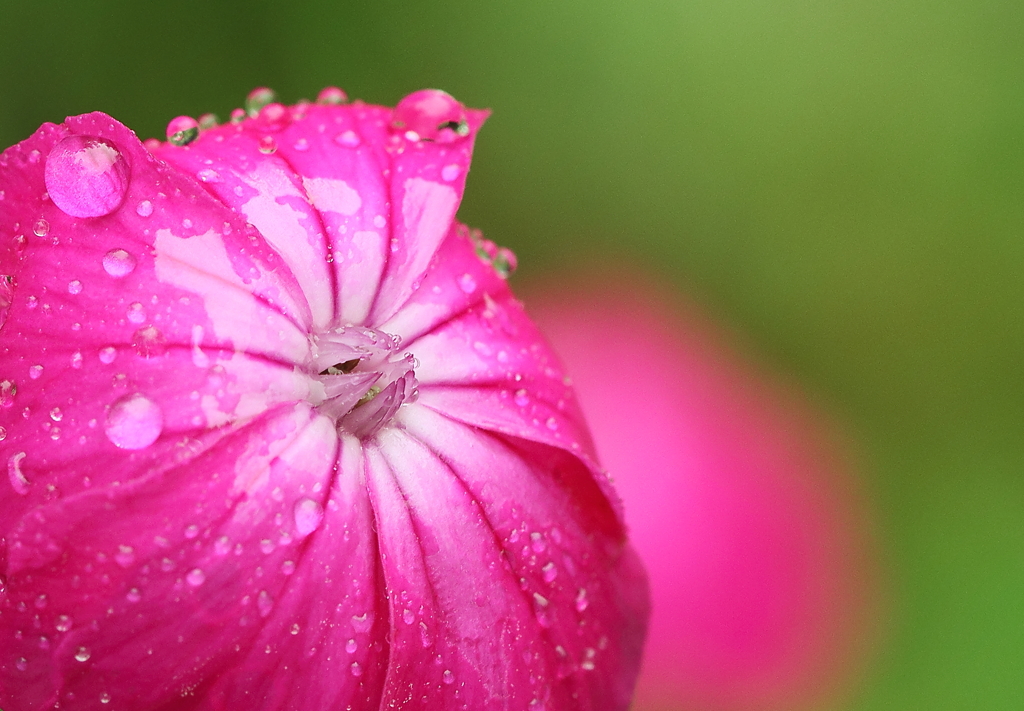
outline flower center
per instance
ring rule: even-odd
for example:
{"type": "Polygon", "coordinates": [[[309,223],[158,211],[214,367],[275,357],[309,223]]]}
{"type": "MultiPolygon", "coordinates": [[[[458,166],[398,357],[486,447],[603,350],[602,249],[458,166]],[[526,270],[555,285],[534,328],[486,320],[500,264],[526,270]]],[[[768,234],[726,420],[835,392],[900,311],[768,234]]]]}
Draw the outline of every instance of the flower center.
{"type": "Polygon", "coordinates": [[[414,371],[417,362],[411,353],[399,351],[400,339],[384,332],[362,327],[346,326],[313,336],[311,346],[314,377],[323,390],[313,397],[317,410],[333,419],[339,429],[359,437],[371,436],[389,422],[403,403],[414,401],[418,393],[418,384],[414,371]]]}

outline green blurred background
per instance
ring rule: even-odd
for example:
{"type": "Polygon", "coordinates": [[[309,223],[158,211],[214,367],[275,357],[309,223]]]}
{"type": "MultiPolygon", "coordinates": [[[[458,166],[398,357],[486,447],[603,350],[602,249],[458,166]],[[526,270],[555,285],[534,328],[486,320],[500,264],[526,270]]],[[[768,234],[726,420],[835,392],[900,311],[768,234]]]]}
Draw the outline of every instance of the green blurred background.
{"type": "Polygon", "coordinates": [[[520,279],[532,280],[614,254],[655,270],[742,332],[760,359],[798,382],[846,422],[863,453],[892,595],[884,643],[849,709],[1024,709],[1024,277],[1024,4],[1017,0],[588,0],[308,2],[213,2],[159,6],[123,0],[0,2],[0,142],[5,146],[27,137],[41,122],[102,108],[146,136],[162,136],[169,117],[214,111],[224,118],[256,85],[269,85],[290,103],[332,83],[367,101],[392,104],[414,88],[442,87],[467,104],[495,110],[481,135],[462,217],[520,256],[520,279]]]}

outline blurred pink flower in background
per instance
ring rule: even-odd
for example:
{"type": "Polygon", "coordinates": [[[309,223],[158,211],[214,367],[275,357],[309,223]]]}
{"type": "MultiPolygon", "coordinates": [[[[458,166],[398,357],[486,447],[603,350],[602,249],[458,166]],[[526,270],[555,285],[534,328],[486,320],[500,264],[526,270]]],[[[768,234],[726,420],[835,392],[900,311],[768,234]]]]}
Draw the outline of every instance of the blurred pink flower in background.
{"type": "Polygon", "coordinates": [[[257,90],[229,124],[179,117],[168,126],[168,143],[145,142],[105,114],[93,113],[47,125],[0,156],[0,445],[7,476],[0,493],[0,706],[7,711],[102,709],[129,711],[404,709],[624,710],[638,669],[647,611],[646,582],[563,371],[504,282],[514,258],[454,221],[483,111],[468,110],[442,91],[416,92],[393,109],[346,101],[341,90],[327,89],[316,104],[280,105],[268,90],[257,90]]]}
{"type": "Polygon", "coordinates": [[[592,273],[587,281],[535,288],[527,298],[527,308],[549,338],[571,374],[601,457],[623,498],[631,537],[650,571],[653,604],[651,624],[635,710],[741,710],[832,708],[848,689],[874,625],[871,620],[875,571],[864,511],[854,496],[848,465],[820,416],[793,392],[779,387],[742,360],[718,330],[694,309],[674,310],[671,295],[652,289],[650,277],[616,271],[592,273]]]}

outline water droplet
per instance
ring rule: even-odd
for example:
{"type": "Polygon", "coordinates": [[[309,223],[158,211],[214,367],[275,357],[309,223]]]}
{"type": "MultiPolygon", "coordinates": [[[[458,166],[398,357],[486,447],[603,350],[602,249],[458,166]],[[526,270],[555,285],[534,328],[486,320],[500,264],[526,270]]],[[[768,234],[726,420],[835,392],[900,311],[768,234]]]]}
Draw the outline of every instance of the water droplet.
{"type": "Polygon", "coordinates": [[[55,422],[60,422],[63,418],[63,414],[59,407],[55,407],[51,409],[49,414],[50,418],[55,422]]]}
{"type": "Polygon", "coordinates": [[[15,666],[18,671],[26,671],[28,667],[27,659],[23,657],[19,657],[15,662],[15,666]]]}
{"type": "Polygon", "coordinates": [[[350,667],[351,672],[352,676],[356,677],[360,677],[363,672],[361,665],[357,662],[353,662],[350,667]]]}
{"type": "Polygon", "coordinates": [[[346,644],[345,648],[347,653],[351,654],[356,652],[358,647],[357,648],[357,643],[355,639],[349,639],[346,644]]]}
{"type": "Polygon", "coordinates": [[[272,89],[265,87],[257,87],[248,94],[245,101],[245,110],[251,118],[257,116],[261,109],[277,100],[276,94],[272,89]]]}
{"type": "Polygon", "coordinates": [[[29,378],[35,380],[42,376],[43,369],[42,365],[37,364],[33,365],[29,368],[29,378]]]}
{"type": "Polygon", "coordinates": [[[136,588],[131,588],[126,595],[127,601],[131,603],[136,603],[140,601],[142,597],[140,591],[136,588]]]}
{"type": "Polygon", "coordinates": [[[19,452],[9,457],[8,462],[8,473],[10,482],[12,487],[16,493],[23,496],[28,494],[31,486],[21,469],[21,462],[27,457],[26,452],[19,452]]]}
{"type": "Polygon", "coordinates": [[[549,583],[555,580],[557,576],[557,569],[553,562],[549,562],[544,566],[542,568],[542,573],[544,581],[549,583]]]}
{"type": "Polygon", "coordinates": [[[116,359],[117,351],[113,346],[107,346],[99,350],[98,357],[101,362],[105,364],[110,364],[116,359]]]}
{"type": "Polygon", "coordinates": [[[299,138],[293,145],[294,150],[301,152],[308,151],[309,147],[308,139],[303,138],[299,138]]]}
{"type": "Polygon", "coordinates": [[[9,408],[13,406],[15,397],[17,393],[17,386],[12,380],[4,380],[0,382],[0,407],[9,408]]]}
{"type": "Polygon", "coordinates": [[[459,286],[462,291],[467,294],[471,294],[476,290],[477,286],[475,278],[469,273],[464,273],[458,280],[459,286]]]}
{"type": "Polygon", "coordinates": [[[205,581],[206,577],[205,572],[198,568],[195,568],[186,575],[186,582],[193,587],[200,587],[205,581]]]}
{"type": "Polygon", "coordinates": [[[353,130],[347,130],[335,136],[335,142],[341,145],[352,148],[357,147],[361,144],[361,139],[353,130]]]}
{"type": "Polygon", "coordinates": [[[193,118],[189,116],[178,116],[169,122],[166,129],[166,135],[167,139],[172,145],[179,146],[185,146],[193,142],[199,135],[199,123],[193,118]]]}
{"type": "Polygon", "coordinates": [[[99,699],[102,704],[108,704],[111,700],[111,696],[105,692],[100,695],[99,699]]]}
{"type": "Polygon", "coordinates": [[[443,167],[441,171],[441,176],[444,181],[451,182],[457,179],[461,173],[461,166],[457,164],[450,164],[443,167]]]}
{"type": "Polygon", "coordinates": [[[163,413],[158,405],[142,394],[136,393],[121,398],[112,405],[106,415],[105,428],[106,435],[113,444],[121,449],[136,450],[148,447],[160,436],[163,426],[163,413]]]}
{"type": "Polygon", "coordinates": [[[91,653],[87,647],[81,646],[77,650],[74,656],[75,659],[80,662],[86,662],[91,657],[91,653]]]}
{"type": "Polygon", "coordinates": [[[513,400],[517,406],[524,407],[529,404],[529,399],[528,392],[524,389],[520,389],[515,392],[513,400]]]}
{"type": "Polygon", "coordinates": [[[576,597],[575,605],[578,612],[582,612],[586,610],[589,604],[589,602],[586,589],[580,588],[576,597]]]}
{"type": "Polygon", "coordinates": [[[414,614],[410,609],[404,609],[402,615],[403,620],[405,624],[409,625],[413,623],[415,619],[414,614]]]}
{"type": "Polygon", "coordinates": [[[71,367],[74,369],[81,369],[84,361],[83,355],[80,351],[76,351],[71,355],[70,360],[71,367]]]}
{"type": "Polygon", "coordinates": [[[449,685],[454,682],[454,673],[450,670],[445,670],[442,675],[442,680],[444,684],[449,685]]]}
{"type": "Polygon", "coordinates": [[[0,329],[2,329],[7,320],[14,295],[14,278],[10,275],[4,275],[0,274],[0,329]]]}
{"type": "Polygon", "coordinates": [[[132,344],[138,355],[144,358],[158,357],[164,354],[167,349],[166,339],[160,330],[151,325],[149,325],[134,332],[132,344]]]}
{"type": "Polygon", "coordinates": [[[59,632],[66,632],[70,630],[73,623],[71,617],[67,615],[58,615],[55,620],[55,629],[59,632]]]}
{"type": "Polygon", "coordinates": [[[150,216],[153,212],[153,205],[151,201],[147,200],[142,200],[144,201],[139,202],[136,208],[137,214],[142,217],[146,217],[150,216]]]}
{"type": "Polygon", "coordinates": [[[146,320],[146,314],[143,305],[138,302],[134,302],[129,307],[127,313],[127,317],[129,321],[136,324],[140,324],[146,320]]]}
{"type": "Polygon", "coordinates": [[[281,571],[283,575],[289,576],[293,574],[296,568],[295,561],[287,560],[282,563],[281,567],[281,571]]]}
{"type": "Polygon", "coordinates": [[[39,237],[43,237],[47,235],[49,230],[50,225],[47,220],[41,218],[36,221],[33,227],[33,233],[39,237]]]}
{"type": "Polygon", "coordinates": [[[558,429],[558,422],[556,418],[552,416],[547,419],[545,423],[546,426],[549,430],[554,431],[558,429]]]}
{"type": "Polygon", "coordinates": [[[107,274],[115,278],[122,278],[133,272],[136,266],[136,260],[130,253],[123,249],[114,249],[107,252],[104,256],[102,261],[104,269],[107,274]]]}
{"type": "Polygon", "coordinates": [[[539,532],[533,532],[530,534],[531,542],[531,547],[534,552],[540,553],[546,551],[546,543],[544,540],[543,535],[539,532]]]}
{"type": "Polygon", "coordinates": [[[361,615],[353,615],[351,619],[354,631],[364,633],[369,631],[373,622],[373,616],[369,613],[365,613],[361,615]]]}
{"type": "Polygon", "coordinates": [[[289,632],[293,635],[298,635],[300,631],[300,627],[298,623],[294,623],[291,627],[289,632]]]}
{"type": "Polygon", "coordinates": [[[231,539],[225,535],[217,539],[214,544],[214,550],[217,555],[224,556],[230,552],[231,548],[231,539]]]}
{"type": "MultiPolygon", "coordinates": [[[[6,439],[7,435],[7,429],[2,426],[0,426],[0,441],[2,441],[6,439]]],[[[2,586],[0,586],[0,590],[2,590],[2,586]]]]}
{"type": "Polygon", "coordinates": [[[96,137],[75,135],[67,137],[55,145],[46,159],[44,180],[48,194],[58,208],[69,216],[82,218],[103,216],[111,213],[120,206],[128,189],[129,171],[126,161],[113,143],[105,139],[96,137]]]}
{"type": "Polygon", "coordinates": [[[269,593],[265,589],[257,595],[257,608],[261,617],[265,618],[270,614],[275,603],[269,593]]]}
{"type": "Polygon", "coordinates": [[[81,293],[83,286],[81,281],[76,279],[69,282],[67,289],[69,294],[73,295],[77,295],[81,293]]]}
{"type": "Polygon", "coordinates": [[[192,540],[198,537],[199,533],[199,527],[194,524],[189,524],[184,530],[184,535],[187,540],[192,540]]]}
{"type": "Polygon", "coordinates": [[[221,182],[220,176],[215,170],[209,169],[201,169],[196,175],[202,182],[211,183],[217,183],[221,182]]]}
{"type": "Polygon", "coordinates": [[[514,253],[507,248],[499,248],[492,261],[492,265],[501,278],[506,279],[517,269],[517,259],[514,253]]]}
{"type": "Polygon", "coordinates": [[[414,132],[419,138],[446,143],[454,141],[469,134],[469,130],[464,106],[450,95],[440,90],[427,89],[412,93],[401,100],[394,110],[391,125],[392,129],[403,133],[414,132]]]}
{"type": "Polygon", "coordinates": [[[275,153],[277,149],[277,145],[273,136],[267,135],[260,138],[258,142],[258,148],[261,153],[269,155],[275,153]]]}
{"type": "Polygon", "coordinates": [[[330,86],[321,90],[317,97],[317,103],[324,105],[339,105],[345,103],[348,98],[346,94],[341,88],[330,86]]]}
{"type": "Polygon", "coordinates": [[[322,523],[324,516],[324,512],[321,504],[311,499],[305,498],[296,503],[293,510],[295,525],[296,530],[300,537],[305,537],[317,529],[322,523]]]}

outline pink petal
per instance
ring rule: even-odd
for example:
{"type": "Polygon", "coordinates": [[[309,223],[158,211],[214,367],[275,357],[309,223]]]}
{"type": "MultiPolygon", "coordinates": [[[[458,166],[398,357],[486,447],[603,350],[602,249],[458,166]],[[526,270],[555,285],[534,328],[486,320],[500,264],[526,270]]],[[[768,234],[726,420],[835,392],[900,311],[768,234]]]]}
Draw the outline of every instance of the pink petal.
{"type": "Polygon", "coordinates": [[[649,277],[591,274],[586,287],[551,287],[530,299],[532,309],[571,369],[599,449],[623,495],[632,536],[650,569],[653,598],[652,626],[638,692],[638,707],[731,709],[816,708],[823,699],[830,708],[852,676],[866,633],[871,562],[862,531],[868,526],[842,482],[847,470],[821,431],[820,416],[791,394],[768,384],[725,345],[715,328],[698,315],[671,313],[663,304],[672,297],[636,285],[650,283],[649,277]],[[641,403],[645,417],[622,417],[632,403],[641,403]]]}
{"type": "MultiPolygon", "coordinates": [[[[284,107],[268,103],[256,118],[204,131],[189,146],[155,145],[155,158],[127,129],[101,113],[47,126],[0,157],[0,323],[0,432],[10,488],[0,507],[0,706],[26,709],[119,707],[129,711],[251,708],[257,711],[416,703],[435,708],[502,707],[513,697],[526,709],[624,709],[636,674],[646,615],[645,577],[626,542],[614,494],[598,466],[563,371],[513,298],[482,240],[453,222],[469,165],[472,136],[485,118],[448,97],[441,102],[406,101],[398,114],[425,133],[397,129],[392,110],[358,104],[284,107]],[[472,585],[455,585],[458,569],[472,585]]],[[[195,121],[175,120],[170,134],[181,144],[195,131],[195,121]]]]}

